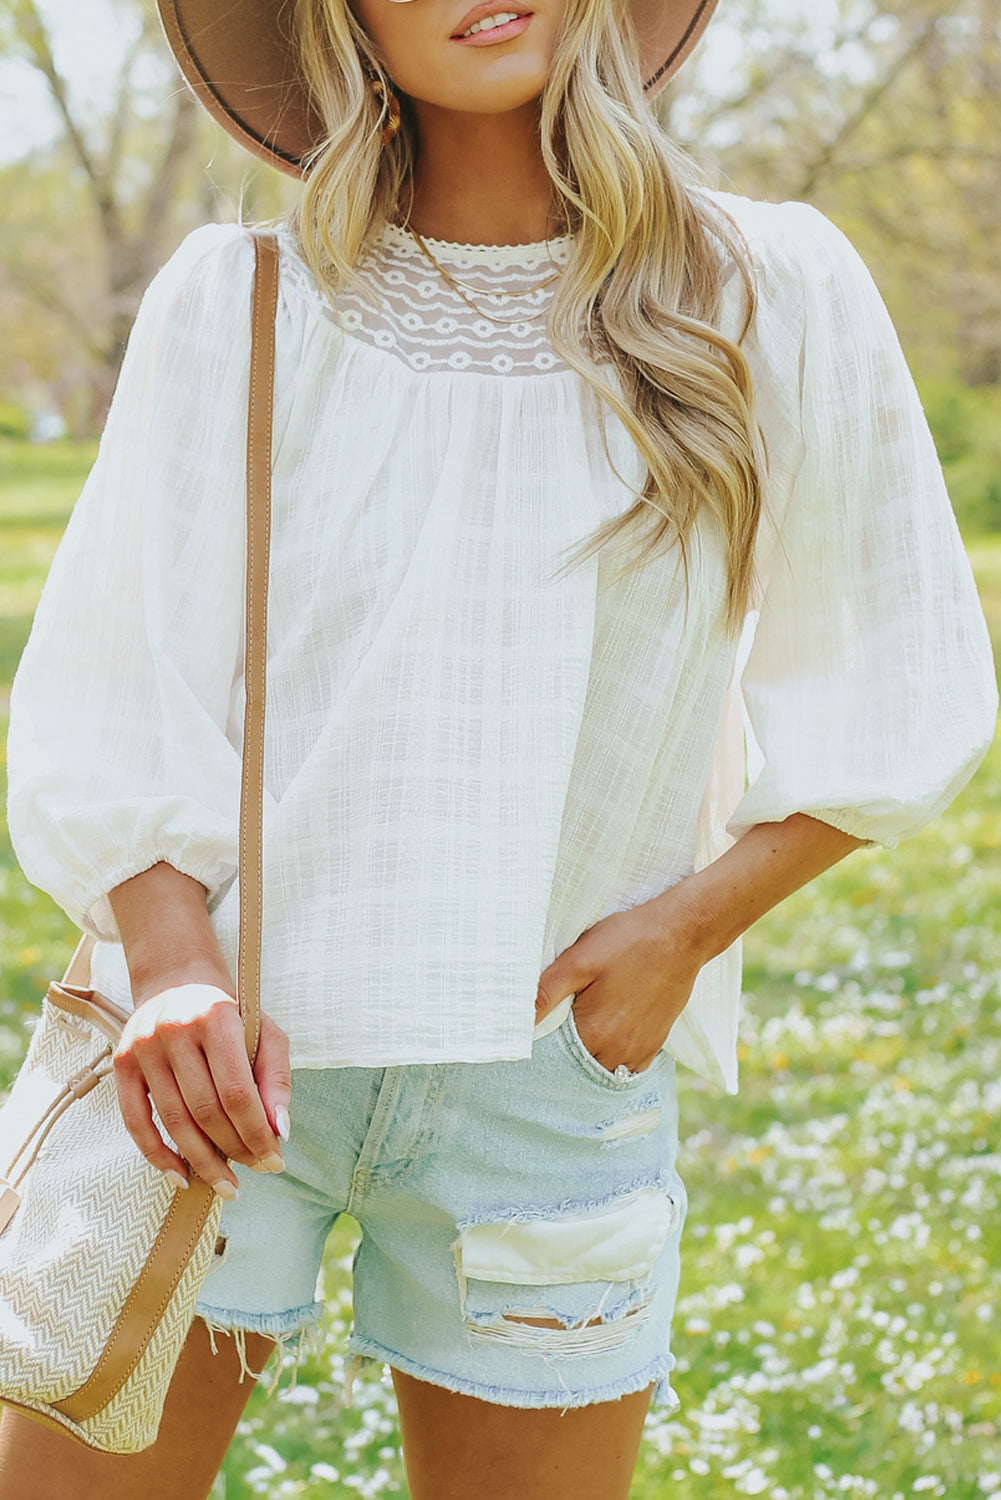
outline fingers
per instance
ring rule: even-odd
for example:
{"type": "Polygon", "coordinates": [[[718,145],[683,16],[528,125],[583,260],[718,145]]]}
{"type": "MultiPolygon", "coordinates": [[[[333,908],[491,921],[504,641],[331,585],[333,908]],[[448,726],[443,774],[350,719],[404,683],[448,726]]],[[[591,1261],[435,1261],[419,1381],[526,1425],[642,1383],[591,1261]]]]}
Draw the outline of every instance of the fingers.
{"type": "Polygon", "coordinates": [[[655,1045],[651,1050],[650,1042],[619,1025],[610,1025],[599,1016],[595,1018],[578,1014],[575,1007],[575,1022],[582,1045],[601,1066],[611,1073],[623,1066],[636,1075],[646,1071],[657,1057],[660,1047],[655,1045]]]}
{"type": "Polygon", "coordinates": [[[145,1080],[140,1070],[131,1059],[126,1058],[120,1062],[116,1059],[115,1080],[121,1114],[127,1129],[144,1157],[159,1171],[173,1174],[186,1183],[187,1175],[187,1163],[167,1146],[154,1124],[150,1100],[145,1080]]]}
{"type": "Polygon", "coordinates": [[[125,1124],[142,1153],[159,1171],[186,1174],[187,1165],[225,1197],[237,1197],[237,1182],[226,1157],[257,1170],[282,1171],[284,1166],[281,1145],[271,1124],[276,1108],[287,1110],[291,1090],[287,1038],[268,1018],[262,1018],[263,1059],[259,1051],[258,1073],[272,1091],[271,1114],[267,1111],[247,1057],[242,1020],[233,998],[209,985],[188,985],[165,991],[141,1005],[128,1022],[114,1057],[119,1099],[125,1124]],[[175,1153],[162,1138],[150,1107],[155,1105],[164,1129],[178,1149],[175,1153]]]}
{"type": "Polygon", "coordinates": [[[551,1011],[564,1000],[574,995],[588,983],[592,976],[580,953],[572,947],[563,951],[552,964],[545,969],[539,979],[535,1009],[537,1024],[551,1011]]]}
{"type": "MultiPolygon", "coordinates": [[[[237,1179],[225,1159],[237,1153],[218,1146],[199,1125],[197,1117],[184,1097],[174,1076],[168,1070],[156,1070],[148,1081],[149,1091],[165,1130],[176,1144],[194,1173],[224,1197],[236,1197],[238,1193],[237,1179]]],[[[211,1096],[215,1101],[212,1113],[213,1122],[220,1106],[208,1073],[204,1069],[204,1077],[209,1087],[199,1095],[206,1105],[196,1104],[197,1114],[209,1114],[207,1099],[211,1096]]],[[[231,1131],[217,1130],[218,1134],[236,1134],[231,1131]]],[[[191,1086],[190,1076],[186,1081],[191,1086]]]]}
{"type": "Polygon", "coordinates": [[[658,991],[644,994],[639,985],[617,991],[600,980],[580,990],[573,1007],[574,1023],[581,1043],[609,1073],[624,1065],[631,1073],[642,1073],[650,1067],[659,1054],[680,1009],[675,996],[669,999],[658,991]]]}
{"type": "Polygon", "coordinates": [[[254,1078],[267,1117],[272,1123],[276,1134],[284,1141],[289,1140],[290,1126],[289,1114],[292,1084],[289,1056],[289,1045],[287,1036],[268,1016],[262,1015],[260,1039],[254,1069],[254,1078]]]}
{"type": "Polygon", "coordinates": [[[216,1045],[205,1053],[217,1101],[200,1091],[182,1089],[194,1119],[227,1154],[246,1165],[260,1164],[266,1170],[282,1171],[284,1165],[280,1142],[272,1128],[248,1059],[242,1021],[236,1012],[237,1030],[231,1028],[216,1039],[216,1045]]]}

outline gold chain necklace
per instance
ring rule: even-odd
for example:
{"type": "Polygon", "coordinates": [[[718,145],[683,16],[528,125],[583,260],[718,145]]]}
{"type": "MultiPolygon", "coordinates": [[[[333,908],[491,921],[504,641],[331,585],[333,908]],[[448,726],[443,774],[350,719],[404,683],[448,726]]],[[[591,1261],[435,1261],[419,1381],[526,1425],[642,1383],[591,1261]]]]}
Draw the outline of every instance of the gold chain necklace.
{"type": "MultiPolygon", "coordinates": [[[[562,272],[562,267],[535,286],[515,292],[504,290],[492,293],[483,288],[476,288],[455,278],[437,261],[419,233],[407,222],[404,226],[414,238],[425,256],[438,271],[449,287],[474,311],[491,321],[510,325],[526,321],[525,315],[513,318],[499,317],[493,313],[482,309],[465,296],[460,288],[464,286],[483,295],[502,296],[527,296],[551,284],[562,272]]],[[[549,251],[548,238],[545,243],[549,251]]]]}

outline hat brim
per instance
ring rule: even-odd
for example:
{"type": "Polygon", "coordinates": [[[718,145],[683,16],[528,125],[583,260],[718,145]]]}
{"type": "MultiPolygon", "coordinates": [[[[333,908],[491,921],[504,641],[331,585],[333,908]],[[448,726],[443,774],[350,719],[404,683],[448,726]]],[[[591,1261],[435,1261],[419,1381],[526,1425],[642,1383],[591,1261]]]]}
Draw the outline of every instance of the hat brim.
{"type": "MultiPolygon", "coordinates": [[[[291,25],[292,0],[157,0],[161,23],[185,79],[209,114],[249,152],[290,175],[303,176],[303,163],[325,135],[322,119],[310,106],[307,91],[299,73],[291,25]]],[[[662,89],[698,43],[715,9],[717,0],[631,0],[633,18],[639,41],[644,90],[650,98],[662,89]]]]}

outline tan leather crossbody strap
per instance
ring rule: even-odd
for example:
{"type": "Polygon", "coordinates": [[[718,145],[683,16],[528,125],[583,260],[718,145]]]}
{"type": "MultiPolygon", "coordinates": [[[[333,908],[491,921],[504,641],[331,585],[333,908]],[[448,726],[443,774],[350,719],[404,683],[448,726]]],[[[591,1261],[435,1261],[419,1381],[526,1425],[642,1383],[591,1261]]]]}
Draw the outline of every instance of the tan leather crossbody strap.
{"type": "Polygon", "coordinates": [[[267,595],[269,556],[275,335],[279,264],[277,240],[273,234],[257,234],[254,239],[256,263],[252,315],[252,335],[247,434],[247,499],[245,701],[238,868],[240,911],[240,929],[237,987],[251,1066],[255,1061],[260,1033],[260,981],[263,892],[263,789],[267,638],[267,595]]]}
{"type": "MultiPolygon", "coordinates": [[[[247,514],[245,695],[239,846],[240,939],[237,982],[249,1058],[254,1062],[260,1034],[260,987],[263,833],[263,782],[274,355],[274,331],[278,286],[278,248],[274,235],[256,235],[247,443],[247,514]]],[[[187,1192],[175,1192],[159,1233],[91,1375],[79,1389],[53,1406],[72,1421],[82,1423],[103,1410],[138,1366],[219,1202],[212,1189],[192,1174],[187,1192]]],[[[69,988],[60,1002],[88,1018],[97,998],[69,988]]],[[[82,981],[89,966],[91,939],[82,940],[67,975],[82,981]]],[[[69,1083],[63,1094],[71,1096],[93,1085],[83,1073],[69,1083]]],[[[48,1119],[42,1122],[42,1136],[69,1103],[66,1096],[57,1100],[48,1119]]],[[[95,1084],[101,1069],[101,1058],[93,1070],[95,1084]]]]}
{"type": "MultiPolygon", "coordinates": [[[[273,234],[256,234],[255,242],[255,273],[253,293],[251,359],[248,405],[246,480],[247,517],[244,751],[242,761],[239,849],[240,932],[237,981],[237,991],[244,1023],[248,1055],[254,1064],[260,1032],[260,974],[263,872],[263,774],[267,640],[267,592],[269,560],[275,317],[277,309],[279,258],[277,239],[273,234]]],[[[63,986],[89,988],[94,939],[87,933],[81,937],[61,982],[63,986]]]]}

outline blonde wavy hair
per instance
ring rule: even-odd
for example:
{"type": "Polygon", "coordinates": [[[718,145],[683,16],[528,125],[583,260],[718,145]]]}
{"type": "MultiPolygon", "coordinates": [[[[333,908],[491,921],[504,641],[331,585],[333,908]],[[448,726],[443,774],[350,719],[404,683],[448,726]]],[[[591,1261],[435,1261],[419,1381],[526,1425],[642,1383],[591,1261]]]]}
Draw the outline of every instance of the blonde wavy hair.
{"type": "MultiPolygon", "coordinates": [[[[662,128],[642,92],[637,43],[627,0],[569,0],[540,106],[541,147],[558,211],[576,240],[547,312],[552,346],[621,420],[648,468],[646,479],[632,506],[588,537],[566,566],[575,565],[618,536],[636,542],[630,567],[676,544],[687,570],[691,531],[703,509],[714,518],[727,545],[726,626],[738,630],[747,608],[753,579],[753,548],[760,511],[761,450],[753,417],[751,372],[741,350],[715,327],[723,283],[735,265],[743,281],[747,311],[741,341],[754,315],[755,291],[749,253],[729,218],[698,192],[695,168],[662,128]],[[609,363],[617,374],[621,393],[601,373],[609,363]]],[[[416,162],[417,128],[411,101],[401,93],[401,128],[387,146],[379,140],[387,109],[371,85],[373,75],[391,88],[382,57],[344,0],[296,0],[295,23],[304,74],[328,136],[315,151],[292,221],[304,258],[329,297],[348,284],[365,289],[354,267],[368,239],[387,219],[398,218],[416,162]]]]}

